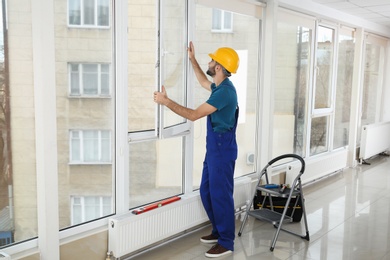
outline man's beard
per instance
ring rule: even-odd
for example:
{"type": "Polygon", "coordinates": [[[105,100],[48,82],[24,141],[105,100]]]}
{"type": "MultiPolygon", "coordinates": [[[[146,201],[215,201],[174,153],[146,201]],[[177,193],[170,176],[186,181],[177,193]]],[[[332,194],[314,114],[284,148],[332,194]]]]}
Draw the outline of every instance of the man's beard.
{"type": "Polygon", "coordinates": [[[215,69],[215,65],[213,68],[209,68],[206,73],[208,73],[206,74],[210,76],[213,77],[216,75],[215,69]]]}

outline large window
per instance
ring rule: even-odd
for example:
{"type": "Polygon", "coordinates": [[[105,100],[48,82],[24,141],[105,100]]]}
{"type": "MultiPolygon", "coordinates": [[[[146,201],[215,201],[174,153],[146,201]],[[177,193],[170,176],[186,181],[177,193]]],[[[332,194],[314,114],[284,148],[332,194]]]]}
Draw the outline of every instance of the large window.
{"type": "MultiPolygon", "coordinates": [[[[238,97],[238,102],[240,114],[237,129],[238,157],[236,162],[235,177],[239,177],[254,172],[255,168],[256,154],[256,133],[255,133],[257,118],[256,108],[258,81],[258,66],[259,62],[258,58],[260,26],[260,20],[254,17],[232,13],[226,10],[219,10],[219,12],[232,15],[232,19],[234,19],[235,33],[226,38],[223,34],[213,34],[209,27],[215,16],[216,9],[211,8],[203,5],[196,5],[196,22],[201,25],[196,27],[195,36],[196,42],[194,42],[198,62],[203,70],[206,71],[210,60],[208,54],[213,52],[218,48],[224,46],[228,46],[236,50],[240,59],[240,64],[237,73],[232,75],[230,79],[233,83],[236,89],[238,97]]],[[[206,126],[206,117],[195,122],[194,127],[194,151],[193,174],[193,187],[197,188],[200,183],[205,152],[206,126]]],[[[211,93],[203,89],[196,80],[194,91],[195,102],[194,107],[196,107],[207,101],[211,93]]]]}
{"type": "Polygon", "coordinates": [[[362,83],[361,100],[352,100],[354,104],[361,101],[361,111],[350,111],[351,88],[361,88],[352,85],[353,55],[362,52],[354,49],[354,30],[323,21],[317,31],[314,17],[288,12],[277,15],[275,53],[265,65],[275,67],[275,86],[259,86],[262,81],[261,28],[262,3],[242,1],[130,0],[125,1],[99,0],[12,1],[0,1],[0,5],[7,4],[7,11],[3,7],[0,32],[0,70],[0,248],[14,252],[16,257],[37,258],[40,252],[46,254],[52,244],[63,254],[69,248],[66,244],[86,235],[86,243],[107,226],[107,217],[121,212],[172,196],[184,194],[197,194],[205,152],[206,119],[190,122],[153,102],[153,93],[164,85],[170,98],[182,105],[194,108],[206,101],[210,94],[197,83],[187,56],[188,41],[193,39],[200,67],[205,71],[210,60],[208,54],[223,46],[229,46],[237,50],[240,57],[240,69],[231,78],[237,90],[240,110],[237,138],[239,149],[235,177],[240,177],[256,171],[258,142],[257,138],[269,138],[261,133],[263,127],[272,128],[272,154],[296,153],[305,157],[316,156],[320,163],[324,152],[347,145],[349,128],[381,121],[381,113],[385,59],[389,41],[372,34],[356,39],[364,41],[362,83]],[[350,113],[362,117],[358,125],[349,125],[350,113]],[[263,116],[274,125],[258,126],[256,122],[264,120],[263,116]],[[258,115],[258,104],[264,101],[269,102],[258,115]],[[121,4],[127,7],[113,14],[114,5],[118,10],[121,4]],[[49,8],[39,8],[50,2],[49,8]]]}
{"type": "Polygon", "coordinates": [[[187,106],[187,84],[186,80],[187,56],[186,42],[187,38],[187,25],[186,1],[177,1],[173,0],[159,1],[128,0],[129,7],[128,68],[128,105],[129,157],[129,208],[135,207],[183,193],[184,171],[184,148],[185,140],[188,136],[189,122],[183,118],[177,115],[164,106],[160,106],[153,102],[152,95],[155,90],[160,90],[163,84],[166,89],[169,97],[181,105],[187,106]]]}
{"type": "MultiPolygon", "coordinates": [[[[187,76],[192,73],[192,68],[188,66],[187,47],[188,43],[186,5],[185,1],[154,1],[146,3],[139,0],[129,0],[130,9],[129,24],[129,71],[128,75],[129,105],[128,113],[130,149],[129,164],[129,178],[130,208],[132,208],[185,192],[183,185],[196,189],[199,185],[205,150],[205,118],[194,122],[194,128],[189,128],[190,122],[172,112],[164,106],[158,106],[151,100],[151,93],[164,85],[170,98],[184,106],[195,107],[206,101],[210,93],[202,89],[193,76],[189,82],[187,76]],[[193,160],[193,169],[188,169],[186,159],[193,160]],[[191,142],[194,150],[189,149],[191,142]]],[[[230,79],[235,83],[239,97],[240,115],[237,137],[240,149],[236,167],[236,177],[253,172],[255,167],[255,138],[258,54],[259,44],[260,23],[258,19],[222,10],[196,5],[196,23],[202,25],[196,27],[195,44],[197,59],[205,71],[209,60],[208,53],[215,51],[219,47],[226,45],[236,49],[240,57],[240,71],[230,79]],[[215,12],[225,15],[224,21],[231,21],[234,15],[235,26],[241,29],[227,41],[221,33],[212,37],[215,12]]]]}
{"type": "Polygon", "coordinates": [[[0,23],[0,113],[1,120],[0,129],[0,229],[0,246],[33,238],[38,235],[37,200],[37,185],[36,134],[34,93],[32,46],[31,8],[23,8],[30,4],[28,0],[22,5],[13,1],[0,1],[1,18],[0,23]],[[13,19],[16,17],[23,17],[23,19],[13,19]],[[7,8],[2,5],[7,2],[7,8]]]}
{"type": "Polygon", "coordinates": [[[334,53],[335,47],[335,29],[320,25],[317,26],[316,43],[316,51],[315,55],[316,59],[314,71],[314,83],[313,87],[314,89],[312,114],[310,134],[310,155],[315,155],[324,152],[329,151],[329,147],[330,143],[329,138],[332,116],[334,112],[333,96],[334,82],[334,71],[335,57],[334,53]]]}
{"type": "Polygon", "coordinates": [[[55,1],[56,16],[55,29],[56,74],[58,162],[59,208],[59,224],[61,229],[115,213],[114,212],[114,188],[115,156],[114,150],[115,130],[115,97],[114,72],[113,31],[109,26],[113,1],[105,0],[68,0],[68,5],[64,5],[59,1],[55,1]],[[67,25],[66,15],[70,17],[67,25]],[[74,27],[69,30],[68,26],[74,27]],[[98,209],[102,206],[103,210],[98,209]]]}
{"type": "Polygon", "coordinates": [[[347,146],[349,137],[350,121],[351,98],[352,90],[353,67],[354,61],[355,42],[354,31],[351,29],[346,28],[341,30],[340,28],[338,44],[338,55],[337,78],[334,122],[334,128],[333,149],[347,146]]]}
{"type": "Polygon", "coordinates": [[[312,51],[311,48],[314,24],[314,20],[306,20],[300,17],[295,17],[288,13],[280,12],[281,21],[277,24],[276,60],[275,83],[275,100],[273,124],[273,144],[272,157],[287,153],[294,153],[302,156],[306,156],[307,111],[307,105],[308,101],[307,96],[310,80],[310,68],[312,51]]]}
{"type": "Polygon", "coordinates": [[[362,100],[361,117],[361,125],[371,124],[379,122],[380,118],[380,110],[382,98],[383,73],[384,67],[384,59],[385,55],[386,41],[379,37],[372,35],[367,35],[366,38],[365,50],[364,69],[364,76],[362,100]]]}
{"type": "Polygon", "coordinates": [[[275,97],[273,139],[273,157],[285,153],[296,153],[304,156],[312,156],[348,145],[353,68],[354,62],[354,30],[345,27],[340,28],[322,25],[315,26],[315,21],[297,15],[295,16],[288,12],[280,11],[280,21],[278,22],[276,72],[275,78],[276,82],[275,97]],[[311,51],[313,31],[316,27],[316,45],[315,54],[311,51]],[[312,56],[316,57],[312,79],[310,66],[312,56]],[[311,87],[312,97],[307,95],[311,87]],[[339,34],[336,38],[336,33],[339,29],[339,34]]]}

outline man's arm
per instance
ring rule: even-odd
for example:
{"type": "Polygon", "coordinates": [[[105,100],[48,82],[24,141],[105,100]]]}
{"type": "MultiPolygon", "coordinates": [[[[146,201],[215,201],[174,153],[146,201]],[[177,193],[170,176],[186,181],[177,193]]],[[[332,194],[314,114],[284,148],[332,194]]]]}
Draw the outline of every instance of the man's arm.
{"type": "Polygon", "coordinates": [[[165,105],[167,107],[175,113],[191,121],[195,121],[198,119],[208,115],[216,111],[217,109],[213,106],[207,103],[204,103],[197,108],[195,109],[191,109],[183,106],[179,104],[168,98],[164,86],[162,86],[162,91],[160,92],[154,92],[154,101],[159,104],[165,105]]]}
{"type": "Polygon", "coordinates": [[[212,82],[208,80],[207,76],[205,74],[200,67],[195,57],[195,52],[193,44],[191,40],[190,45],[188,48],[188,55],[190,60],[195,74],[198,80],[198,81],[202,87],[210,91],[211,91],[211,86],[212,82]]]}

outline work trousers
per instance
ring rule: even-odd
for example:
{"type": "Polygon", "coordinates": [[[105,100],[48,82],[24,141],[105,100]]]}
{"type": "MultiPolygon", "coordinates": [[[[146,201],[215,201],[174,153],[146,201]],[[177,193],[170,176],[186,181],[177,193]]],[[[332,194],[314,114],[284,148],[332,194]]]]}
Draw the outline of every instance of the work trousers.
{"type": "MultiPolygon", "coordinates": [[[[212,131],[210,116],[209,115],[208,120],[206,144],[206,154],[203,166],[202,178],[200,188],[200,193],[203,205],[212,225],[212,234],[218,237],[218,243],[227,249],[234,251],[235,225],[235,213],[233,196],[234,182],[234,173],[235,163],[237,156],[236,129],[237,122],[232,130],[224,133],[216,133],[212,131]]],[[[235,116],[238,117],[238,110],[235,116]]]]}

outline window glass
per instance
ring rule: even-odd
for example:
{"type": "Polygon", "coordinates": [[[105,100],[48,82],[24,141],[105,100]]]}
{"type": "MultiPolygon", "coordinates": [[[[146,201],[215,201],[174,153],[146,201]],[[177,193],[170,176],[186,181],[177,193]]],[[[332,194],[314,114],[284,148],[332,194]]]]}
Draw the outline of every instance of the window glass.
{"type": "Polygon", "coordinates": [[[362,118],[361,116],[362,125],[370,124],[378,122],[379,118],[381,94],[381,85],[383,81],[383,68],[384,64],[385,48],[381,41],[377,40],[372,36],[367,39],[365,50],[364,77],[363,87],[362,106],[362,118]]]}
{"type": "Polygon", "coordinates": [[[339,35],[338,56],[337,78],[336,95],[335,111],[334,115],[335,119],[334,126],[334,130],[333,149],[335,149],[348,145],[348,142],[350,123],[351,96],[352,92],[352,82],[354,58],[355,43],[354,32],[351,30],[341,30],[339,35]]]}
{"type": "MultiPolygon", "coordinates": [[[[371,34],[368,34],[364,37],[366,38],[365,45],[364,62],[363,66],[364,70],[363,89],[362,93],[360,110],[361,114],[360,122],[359,126],[381,122],[380,121],[382,102],[384,73],[387,40],[371,34]]],[[[358,130],[356,142],[358,147],[360,145],[361,131],[358,130]]]]}
{"type": "Polygon", "coordinates": [[[275,99],[273,125],[273,148],[272,155],[273,158],[282,154],[289,153],[293,153],[305,157],[306,150],[307,106],[307,91],[310,80],[311,48],[312,38],[312,30],[304,26],[298,24],[294,19],[289,19],[291,20],[278,22],[277,27],[277,33],[275,83],[275,99]]]}
{"type": "Polygon", "coordinates": [[[94,9],[94,0],[83,0],[84,4],[84,24],[87,25],[93,25],[94,23],[95,18],[94,15],[95,14],[94,9]]]}
{"type": "Polygon", "coordinates": [[[80,80],[79,65],[75,64],[71,64],[70,67],[70,89],[71,95],[79,95],[80,93],[80,80]]]}
{"type": "Polygon", "coordinates": [[[81,146],[81,142],[79,134],[79,131],[72,131],[70,132],[71,144],[71,149],[70,160],[76,162],[80,162],[81,160],[81,149],[80,151],[81,146]]]}
{"type": "Polygon", "coordinates": [[[317,41],[316,57],[315,90],[315,104],[314,109],[325,108],[330,108],[331,104],[331,98],[333,71],[332,72],[333,67],[334,51],[334,29],[328,28],[322,26],[318,26],[317,41]]]}
{"type": "Polygon", "coordinates": [[[223,20],[224,24],[223,22],[224,26],[224,29],[227,29],[232,30],[232,13],[230,12],[226,12],[225,10],[224,15],[224,22],[223,20]]]}
{"type": "Polygon", "coordinates": [[[128,0],[129,8],[129,32],[128,95],[129,111],[128,109],[129,134],[131,141],[129,146],[130,154],[129,158],[130,200],[129,207],[132,208],[183,193],[184,159],[183,152],[183,131],[181,126],[187,125],[186,119],[177,115],[164,106],[159,106],[154,103],[152,97],[153,92],[163,85],[171,99],[183,106],[187,106],[186,97],[187,92],[186,77],[187,52],[186,43],[187,39],[186,20],[186,1],[167,0],[161,1],[128,0]],[[139,136],[143,137],[134,141],[133,136],[139,136]],[[175,132],[171,129],[180,129],[175,132]],[[156,140],[157,134],[160,139],[156,140]],[[158,24],[155,19],[159,19],[158,24]]]}
{"type": "Polygon", "coordinates": [[[313,98],[314,102],[314,106],[312,110],[310,132],[310,156],[329,151],[330,147],[329,137],[332,133],[334,129],[330,129],[330,118],[333,118],[334,114],[333,89],[335,88],[334,83],[334,75],[333,70],[335,62],[334,47],[335,46],[334,39],[335,29],[330,28],[319,25],[317,28],[317,44],[315,56],[316,56],[316,65],[314,71],[314,79],[315,77],[313,98]]]}
{"type": "Polygon", "coordinates": [[[36,237],[38,233],[37,220],[37,175],[36,171],[37,165],[36,156],[34,91],[32,43],[31,8],[25,8],[32,5],[29,0],[22,3],[15,1],[0,1],[0,13],[6,12],[0,20],[0,104],[1,108],[0,113],[1,122],[0,127],[0,234],[0,246],[16,243],[36,237]]]}
{"type": "Polygon", "coordinates": [[[100,74],[100,84],[99,82],[100,89],[100,93],[103,95],[109,95],[110,93],[110,76],[109,65],[107,64],[101,64],[100,69],[101,69],[100,74]]]}
{"type": "Polygon", "coordinates": [[[98,23],[97,21],[98,26],[108,26],[109,24],[109,1],[105,0],[97,0],[97,5],[98,23]]]}
{"type": "MultiPolygon", "coordinates": [[[[113,84],[114,52],[112,45],[113,41],[113,29],[96,27],[99,14],[98,9],[113,10],[108,4],[114,1],[70,0],[68,6],[74,9],[81,8],[81,25],[95,25],[91,28],[76,27],[68,30],[66,20],[58,18],[67,12],[60,1],[54,1],[55,9],[63,12],[56,12],[55,22],[56,60],[57,129],[58,149],[59,213],[60,229],[102,217],[114,213],[114,184],[114,172],[115,116],[115,94],[110,95],[113,84]],[[101,210],[106,203],[110,205],[108,210],[101,210]],[[105,204],[101,198],[105,198],[105,204]],[[67,44],[62,44],[65,40],[67,44]],[[103,94],[105,98],[100,98],[103,94]]],[[[69,15],[74,13],[68,10],[69,15]]]]}
{"type": "Polygon", "coordinates": [[[129,9],[128,26],[128,108],[128,132],[135,132],[145,130],[154,130],[156,122],[156,112],[155,103],[150,99],[158,84],[158,70],[157,35],[156,20],[157,16],[156,11],[157,10],[156,1],[128,0],[129,9]]]}
{"type": "Polygon", "coordinates": [[[93,94],[97,95],[98,77],[98,66],[95,64],[84,64],[82,67],[83,71],[82,75],[83,81],[84,93],[88,95],[88,94],[93,95],[93,94]]]}
{"type": "MultiPolygon", "coordinates": [[[[253,172],[255,168],[255,142],[256,114],[257,80],[258,70],[258,56],[260,25],[260,20],[249,16],[232,13],[234,24],[236,28],[235,33],[227,38],[222,34],[213,34],[210,28],[213,18],[213,8],[197,5],[196,8],[196,22],[197,26],[195,32],[194,43],[197,61],[203,70],[206,71],[210,60],[209,53],[212,53],[220,47],[227,46],[236,50],[240,59],[240,63],[238,71],[230,77],[237,91],[240,114],[237,129],[238,157],[236,163],[235,178],[253,172]]],[[[206,117],[194,122],[194,156],[193,187],[199,187],[205,153],[206,117]]],[[[197,107],[206,101],[210,95],[210,92],[203,89],[195,79],[194,92],[195,102],[194,106],[197,107]]]]}
{"type": "Polygon", "coordinates": [[[137,142],[130,144],[129,151],[130,187],[129,185],[130,195],[130,203],[129,208],[133,208],[166,198],[182,193],[183,152],[182,147],[183,145],[182,138],[169,138],[155,141],[137,142]]]}
{"type": "Polygon", "coordinates": [[[69,24],[74,25],[80,25],[81,23],[81,0],[68,0],[68,6],[69,20],[69,24]]]}
{"type": "Polygon", "coordinates": [[[312,118],[311,123],[310,149],[310,155],[316,155],[320,153],[328,151],[328,147],[329,145],[328,141],[329,123],[329,116],[324,116],[320,117],[312,118]]]}
{"type": "MultiPolygon", "coordinates": [[[[170,98],[181,105],[186,106],[185,96],[186,92],[185,73],[185,68],[187,53],[185,46],[186,39],[185,16],[185,1],[169,0],[164,0],[162,6],[161,29],[162,33],[161,42],[161,72],[161,80],[167,91],[170,98]]],[[[185,122],[186,119],[174,113],[169,109],[163,105],[164,111],[163,119],[164,121],[164,127],[167,127],[185,122]]],[[[148,102],[151,101],[149,96],[148,102]]]]}
{"type": "Polygon", "coordinates": [[[222,26],[221,24],[222,18],[222,10],[213,8],[212,11],[212,29],[217,30],[221,30],[222,26]]]}

